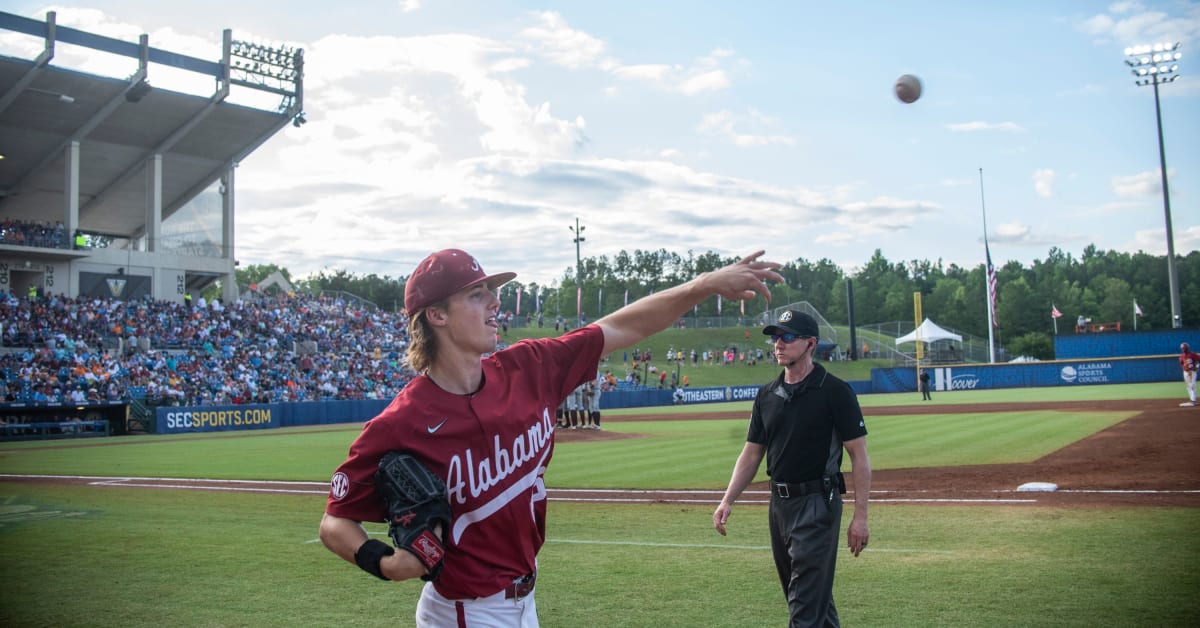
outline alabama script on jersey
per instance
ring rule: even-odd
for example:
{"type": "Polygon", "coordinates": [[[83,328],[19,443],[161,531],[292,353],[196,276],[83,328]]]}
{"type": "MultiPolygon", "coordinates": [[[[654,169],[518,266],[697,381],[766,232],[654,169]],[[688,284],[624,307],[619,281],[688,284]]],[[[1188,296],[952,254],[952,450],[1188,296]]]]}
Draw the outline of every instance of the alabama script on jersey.
{"type": "Polygon", "coordinates": [[[521,341],[482,360],[484,379],[481,389],[473,395],[457,395],[444,391],[424,375],[411,381],[382,413],[365,424],[363,431],[351,446],[348,459],[334,472],[326,513],[357,521],[387,521],[384,504],[373,483],[379,459],[389,450],[406,451],[445,480],[454,521],[446,540],[444,567],[435,585],[440,594],[451,599],[485,597],[506,588],[515,578],[535,571],[535,557],[545,539],[546,494],[543,476],[553,452],[556,407],[575,387],[595,376],[604,341],[602,329],[592,324],[556,338],[521,341]]]}

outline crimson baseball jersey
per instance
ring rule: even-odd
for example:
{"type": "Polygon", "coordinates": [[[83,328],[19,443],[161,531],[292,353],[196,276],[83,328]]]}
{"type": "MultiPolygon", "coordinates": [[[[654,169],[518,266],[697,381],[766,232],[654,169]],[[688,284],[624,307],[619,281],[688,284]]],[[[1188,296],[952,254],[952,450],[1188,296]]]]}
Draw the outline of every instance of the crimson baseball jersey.
{"type": "Polygon", "coordinates": [[[1183,371],[1197,371],[1200,367],[1200,354],[1190,351],[1182,352],[1179,358],[1179,362],[1183,371]]]}
{"type": "Polygon", "coordinates": [[[493,595],[535,568],[535,558],[545,539],[546,494],[543,476],[554,450],[555,408],[575,387],[594,376],[604,342],[602,329],[591,324],[559,337],[522,341],[482,359],[484,381],[479,391],[469,396],[445,392],[425,375],[413,379],[382,413],[368,421],[332,478],[326,513],[355,521],[386,521],[385,505],[374,484],[374,474],[383,455],[392,449],[408,453],[445,480],[453,518],[447,537],[443,570],[434,584],[439,594],[453,600],[493,595]]]}

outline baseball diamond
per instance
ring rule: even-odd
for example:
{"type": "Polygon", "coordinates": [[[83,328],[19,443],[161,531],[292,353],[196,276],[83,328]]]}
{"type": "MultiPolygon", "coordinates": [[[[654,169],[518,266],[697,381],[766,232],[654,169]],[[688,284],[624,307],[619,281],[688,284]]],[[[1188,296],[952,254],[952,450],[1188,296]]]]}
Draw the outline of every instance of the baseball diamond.
{"type": "MultiPolygon", "coordinates": [[[[1142,410],[1139,414],[1030,463],[874,470],[872,501],[878,503],[1058,506],[1062,507],[1157,506],[1200,507],[1200,470],[1194,462],[1200,458],[1200,410],[1149,400],[1111,400],[1101,401],[1040,402],[1039,407],[1077,411],[1142,410]],[[1053,481],[1059,490],[1051,492],[1017,492],[1017,487],[1029,481],[1053,481]]],[[[107,487],[288,493],[327,495],[328,482],[277,482],[159,478],[0,475],[3,479],[41,483],[84,484],[107,487]]],[[[697,503],[714,504],[720,500],[722,489],[688,490],[555,489],[548,486],[549,500],[652,504],[697,503]]],[[[921,412],[956,413],[1004,412],[1020,409],[1025,403],[999,403],[967,406],[940,405],[932,409],[904,406],[863,408],[868,420],[873,416],[901,415],[921,412]]],[[[667,415],[644,414],[608,417],[607,422],[633,423],[647,421],[744,418],[744,412],[728,411],[667,415]]],[[[561,443],[637,438],[635,434],[587,430],[562,430],[555,437],[561,443]]],[[[765,503],[769,494],[764,483],[756,483],[744,495],[741,503],[765,503]]],[[[112,446],[100,439],[87,446],[112,446]]]]}

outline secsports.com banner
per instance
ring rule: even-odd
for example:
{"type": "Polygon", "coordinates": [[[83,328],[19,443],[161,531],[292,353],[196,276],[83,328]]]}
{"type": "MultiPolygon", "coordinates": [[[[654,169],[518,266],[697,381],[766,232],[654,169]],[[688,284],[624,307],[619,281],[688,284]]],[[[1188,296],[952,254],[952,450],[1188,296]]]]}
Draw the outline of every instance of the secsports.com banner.
{"type": "Polygon", "coordinates": [[[280,426],[281,409],[279,404],[256,404],[249,405],[183,407],[158,408],[156,433],[169,433],[207,432],[272,428],[280,426]]]}

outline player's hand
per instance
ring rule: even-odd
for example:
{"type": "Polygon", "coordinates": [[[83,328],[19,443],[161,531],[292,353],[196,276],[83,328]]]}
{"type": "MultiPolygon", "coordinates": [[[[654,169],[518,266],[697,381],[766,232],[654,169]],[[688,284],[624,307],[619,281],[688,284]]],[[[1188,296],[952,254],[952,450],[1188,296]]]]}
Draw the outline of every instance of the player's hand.
{"type": "Polygon", "coordinates": [[[713,284],[713,291],[728,299],[735,300],[749,300],[761,293],[769,303],[771,294],[765,282],[769,280],[781,283],[785,282],[785,278],[774,270],[781,267],[780,263],[758,260],[766,252],[760,250],[734,263],[711,272],[708,278],[713,284]]]}
{"type": "Polygon", "coordinates": [[[851,522],[847,533],[849,549],[856,558],[868,544],[869,536],[869,530],[868,525],[865,519],[860,520],[857,516],[851,522]]]}
{"type": "MultiPolygon", "coordinates": [[[[425,566],[411,551],[397,551],[393,554],[382,558],[380,562],[380,571],[390,580],[397,581],[413,579],[427,575],[429,571],[425,566]]],[[[434,533],[442,538],[442,526],[439,524],[434,527],[434,533]]]]}
{"type": "Polygon", "coordinates": [[[713,515],[713,523],[715,530],[723,536],[726,536],[726,530],[725,526],[731,513],[731,506],[723,502],[722,502],[713,515]]]}

